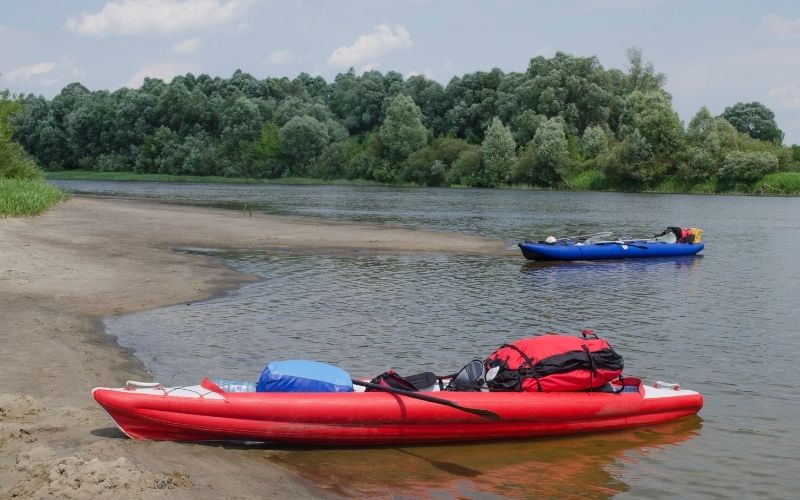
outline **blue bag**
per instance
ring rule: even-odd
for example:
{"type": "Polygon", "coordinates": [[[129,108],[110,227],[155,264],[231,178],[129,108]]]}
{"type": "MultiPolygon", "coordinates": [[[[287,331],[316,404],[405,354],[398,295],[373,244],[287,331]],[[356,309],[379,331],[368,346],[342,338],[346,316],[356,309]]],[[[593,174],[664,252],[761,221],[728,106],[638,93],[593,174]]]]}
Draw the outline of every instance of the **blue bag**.
{"type": "Polygon", "coordinates": [[[331,365],[314,361],[304,360],[286,360],[270,362],[263,371],[256,386],[256,392],[353,392],[351,376],[341,368],[331,365]]]}

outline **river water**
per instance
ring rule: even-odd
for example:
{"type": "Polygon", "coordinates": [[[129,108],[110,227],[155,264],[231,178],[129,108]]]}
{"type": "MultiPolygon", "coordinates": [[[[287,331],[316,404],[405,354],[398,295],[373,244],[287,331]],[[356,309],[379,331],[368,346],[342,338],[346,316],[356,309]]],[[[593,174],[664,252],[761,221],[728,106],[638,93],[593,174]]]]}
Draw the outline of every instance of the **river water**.
{"type": "Polygon", "coordinates": [[[367,497],[467,497],[794,498],[800,489],[800,401],[794,388],[794,366],[800,356],[800,258],[800,199],[711,196],[331,186],[257,186],[61,181],[55,183],[72,192],[111,196],[150,197],[174,202],[427,228],[481,234],[504,242],[609,230],[625,236],[646,236],[668,225],[703,227],[706,248],[698,257],[590,263],[527,263],[516,250],[490,257],[430,255],[403,256],[216,253],[232,267],[264,278],[211,300],[106,319],[107,330],[135,352],[157,379],[171,385],[195,383],[204,375],[255,381],[267,361],[299,357],[331,362],[356,375],[373,376],[389,368],[408,374],[422,371],[451,372],[508,341],[546,331],[574,332],[591,327],[625,357],[626,374],[650,381],[667,380],[704,393],[705,405],[699,416],[666,425],[613,433],[504,443],[333,450],[298,449],[279,454],[279,462],[335,494],[367,497]]]}

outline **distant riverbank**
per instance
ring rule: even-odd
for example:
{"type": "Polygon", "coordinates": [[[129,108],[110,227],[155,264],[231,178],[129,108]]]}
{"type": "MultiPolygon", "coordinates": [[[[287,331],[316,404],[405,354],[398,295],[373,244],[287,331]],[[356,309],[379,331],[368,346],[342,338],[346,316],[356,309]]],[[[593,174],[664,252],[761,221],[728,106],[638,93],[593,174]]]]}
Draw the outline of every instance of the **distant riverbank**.
{"type": "MultiPolygon", "coordinates": [[[[800,196],[800,172],[780,172],[767,175],[754,183],[720,186],[713,182],[690,184],[670,179],[664,181],[652,189],[640,191],[622,191],[604,188],[603,179],[595,176],[579,176],[572,180],[572,184],[563,190],[570,191],[644,192],[649,193],[676,194],[686,193],[697,194],[727,194],[769,196],[800,196]]],[[[301,177],[282,177],[274,179],[261,179],[241,177],[203,176],[159,174],[140,174],[129,172],[102,172],[83,170],[66,170],[46,173],[46,178],[54,180],[79,180],[208,183],[231,184],[312,185],[395,186],[414,186],[410,184],[384,184],[373,181],[340,179],[320,179],[301,177]]],[[[541,190],[542,188],[525,185],[514,185],[500,189],[522,189],[541,190]]]]}

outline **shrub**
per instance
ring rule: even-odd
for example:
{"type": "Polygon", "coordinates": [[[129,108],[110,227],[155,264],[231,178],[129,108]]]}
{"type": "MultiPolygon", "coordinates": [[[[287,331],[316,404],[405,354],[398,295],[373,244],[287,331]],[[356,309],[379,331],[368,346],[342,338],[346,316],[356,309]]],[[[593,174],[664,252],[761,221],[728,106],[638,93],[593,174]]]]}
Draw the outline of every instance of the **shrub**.
{"type": "Polygon", "coordinates": [[[30,180],[43,178],[43,174],[32,158],[26,153],[20,145],[10,140],[5,140],[0,137],[0,178],[17,179],[26,179],[30,180]]]}
{"type": "Polygon", "coordinates": [[[726,154],[722,165],[719,170],[719,178],[738,181],[754,181],[768,174],[776,172],[779,164],[778,159],[774,154],[766,152],[749,152],[733,151],[726,154]]]}
{"type": "Polygon", "coordinates": [[[465,150],[453,164],[446,181],[449,184],[458,184],[475,187],[482,187],[487,185],[481,165],[481,151],[476,147],[473,149],[465,150]]]}

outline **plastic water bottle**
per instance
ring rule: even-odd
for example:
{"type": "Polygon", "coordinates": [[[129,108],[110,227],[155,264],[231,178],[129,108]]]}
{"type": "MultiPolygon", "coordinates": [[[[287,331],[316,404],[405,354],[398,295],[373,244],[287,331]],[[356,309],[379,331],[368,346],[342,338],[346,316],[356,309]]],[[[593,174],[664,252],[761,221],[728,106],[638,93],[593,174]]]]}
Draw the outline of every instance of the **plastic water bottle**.
{"type": "Polygon", "coordinates": [[[219,388],[228,393],[247,392],[256,392],[256,384],[253,382],[219,379],[211,379],[219,388]]]}

